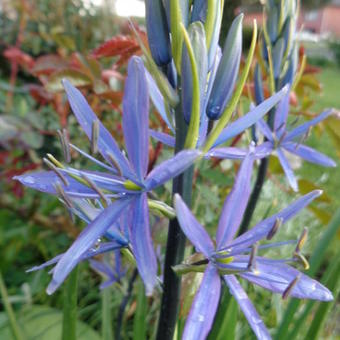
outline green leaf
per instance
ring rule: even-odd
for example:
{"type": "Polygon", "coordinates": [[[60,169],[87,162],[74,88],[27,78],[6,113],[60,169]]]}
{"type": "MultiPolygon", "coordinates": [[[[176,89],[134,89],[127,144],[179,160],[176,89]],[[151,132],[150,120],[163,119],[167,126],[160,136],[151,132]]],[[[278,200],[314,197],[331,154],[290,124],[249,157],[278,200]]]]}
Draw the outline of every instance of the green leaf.
{"type": "Polygon", "coordinates": [[[138,288],[137,295],[137,303],[136,312],[134,316],[133,335],[133,339],[135,340],[144,339],[148,338],[146,336],[147,331],[145,330],[147,329],[146,318],[148,308],[147,301],[145,294],[143,282],[139,279],[137,290],[138,288]]]}
{"type": "Polygon", "coordinates": [[[47,85],[47,90],[53,92],[57,92],[64,91],[64,89],[61,82],[63,78],[67,78],[72,84],[73,86],[78,87],[87,86],[91,84],[92,84],[92,80],[85,74],[81,72],[76,70],[67,69],[65,70],[59,71],[53,74],[49,79],[47,85]]]}
{"type": "MultiPolygon", "coordinates": [[[[22,326],[22,330],[28,339],[50,340],[53,339],[61,339],[62,329],[62,311],[45,306],[33,305],[23,309],[17,314],[18,323],[22,326]]],[[[93,330],[83,322],[78,321],[77,326],[77,339],[86,340],[101,340],[100,336],[93,330]]],[[[0,313],[0,339],[12,339],[10,331],[9,323],[6,317],[5,313],[0,313]]]]}
{"type": "Polygon", "coordinates": [[[209,335],[209,340],[232,340],[236,338],[236,330],[238,310],[238,306],[236,301],[226,289],[224,289],[224,292],[220,301],[219,307],[215,318],[213,327],[209,335]]]}

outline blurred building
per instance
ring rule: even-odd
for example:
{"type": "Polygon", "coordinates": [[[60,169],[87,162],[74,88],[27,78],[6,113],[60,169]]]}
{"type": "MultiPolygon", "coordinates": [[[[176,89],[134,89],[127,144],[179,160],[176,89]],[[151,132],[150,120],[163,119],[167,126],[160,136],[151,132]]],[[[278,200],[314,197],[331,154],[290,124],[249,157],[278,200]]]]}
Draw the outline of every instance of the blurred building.
{"type": "MultiPolygon", "coordinates": [[[[303,29],[305,31],[322,36],[332,36],[340,39],[340,0],[338,1],[334,1],[329,4],[324,6],[317,9],[306,9],[302,8],[298,20],[298,27],[303,29]]],[[[244,21],[245,25],[252,25],[253,20],[256,19],[259,25],[261,25],[263,20],[263,15],[261,10],[257,7],[245,7],[239,10],[245,12],[245,17],[244,21]]]]}

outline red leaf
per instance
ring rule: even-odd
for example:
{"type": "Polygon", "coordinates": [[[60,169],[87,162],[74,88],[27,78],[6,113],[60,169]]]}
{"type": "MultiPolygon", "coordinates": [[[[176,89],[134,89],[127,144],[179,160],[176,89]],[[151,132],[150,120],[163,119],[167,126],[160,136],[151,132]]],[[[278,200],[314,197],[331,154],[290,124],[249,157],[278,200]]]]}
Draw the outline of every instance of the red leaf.
{"type": "Polygon", "coordinates": [[[96,58],[108,57],[119,56],[123,55],[128,51],[129,51],[134,48],[139,48],[138,43],[132,37],[119,35],[119,36],[114,37],[104,43],[92,51],[91,55],[96,58]]]}
{"type": "Polygon", "coordinates": [[[50,55],[45,55],[40,57],[36,60],[32,69],[32,73],[39,75],[40,75],[44,74],[49,75],[54,72],[65,68],[69,65],[67,63],[64,59],[57,55],[49,54],[50,55]]]}
{"type": "Polygon", "coordinates": [[[33,58],[29,55],[20,50],[19,48],[15,47],[10,47],[4,51],[3,55],[12,62],[16,62],[17,63],[21,66],[25,68],[29,68],[33,66],[34,62],[33,58]]]}

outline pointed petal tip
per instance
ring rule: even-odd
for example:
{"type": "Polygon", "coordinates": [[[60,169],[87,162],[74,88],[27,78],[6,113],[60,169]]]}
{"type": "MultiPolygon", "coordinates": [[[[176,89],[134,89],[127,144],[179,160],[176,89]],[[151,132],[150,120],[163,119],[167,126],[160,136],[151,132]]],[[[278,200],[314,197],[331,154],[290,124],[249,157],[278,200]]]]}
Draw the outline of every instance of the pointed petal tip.
{"type": "Polygon", "coordinates": [[[56,291],[60,284],[58,283],[54,280],[52,280],[48,286],[46,290],[46,293],[49,295],[51,295],[56,291]]]}

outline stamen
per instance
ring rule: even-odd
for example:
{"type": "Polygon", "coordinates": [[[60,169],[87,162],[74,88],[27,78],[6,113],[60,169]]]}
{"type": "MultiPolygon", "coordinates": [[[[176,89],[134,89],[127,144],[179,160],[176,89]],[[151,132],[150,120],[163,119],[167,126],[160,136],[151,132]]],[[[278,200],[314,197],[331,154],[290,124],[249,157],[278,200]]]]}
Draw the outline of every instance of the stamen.
{"type": "Polygon", "coordinates": [[[62,163],[57,160],[52,154],[48,153],[46,154],[48,159],[57,167],[64,169],[65,168],[62,163]]]}
{"type": "Polygon", "coordinates": [[[107,152],[107,155],[111,164],[117,171],[119,176],[122,176],[123,174],[118,162],[116,160],[114,156],[114,155],[109,152],[107,152]]]}
{"type": "Polygon", "coordinates": [[[282,294],[282,298],[285,299],[289,296],[293,289],[295,287],[299,280],[301,276],[301,274],[298,274],[289,284],[282,294]]]}
{"type": "Polygon", "coordinates": [[[251,253],[250,254],[249,261],[247,267],[247,269],[252,271],[256,271],[256,257],[258,245],[257,243],[256,243],[252,245],[251,253]]]}
{"type": "Polygon", "coordinates": [[[54,186],[56,190],[57,194],[65,203],[69,208],[74,208],[74,206],[71,200],[62,187],[60,183],[58,183],[58,182],[54,184],[54,186]]]}
{"type": "Polygon", "coordinates": [[[305,270],[308,270],[310,267],[308,260],[305,257],[305,256],[300,253],[296,253],[295,251],[294,256],[294,258],[298,260],[303,266],[305,270]]]}
{"type": "Polygon", "coordinates": [[[274,223],[272,228],[268,233],[266,237],[267,240],[271,240],[277,232],[280,227],[281,226],[283,222],[283,218],[281,217],[277,217],[274,223]]]}
{"type": "Polygon", "coordinates": [[[280,125],[276,130],[276,131],[280,131],[285,125],[285,122],[281,123],[280,125]]]}
{"type": "Polygon", "coordinates": [[[83,173],[82,172],[82,176],[91,188],[92,189],[98,194],[103,201],[107,204],[109,203],[108,199],[104,194],[100,188],[98,188],[98,187],[88,176],[83,173]]]}
{"type": "Polygon", "coordinates": [[[297,243],[295,251],[296,253],[300,253],[301,250],[307,239],[308,233],[308,229],[309,228],[305,227],[304,228],[297,243]]]}
{"type": "Polygon", "coordinates": [[[54,164],[47,159],[45,158],[43,158],[44,163],[54,172],[55,172],[58,177],[59,177],[64,184],[66,186],[70,185],[69,184],[68,180],[66,178],[54,164]]]}
{"type": "Polygon", "coordinates": [[[311,132],[312,126],[310,126],[305,134],[303,135],[302,136],[299,142],[296,144],[295,149],[296,151],[302,143],[308,138],[311,132]]]}
{"type": "Polygon", "coordinates": [[[66,129],[61,130],[63,131],[59,130],[57,131],[62,147],[64,158],[67,163],[70,163],[71,159],[70,148],[69,144],[69,140],[68,135],[66,129]]]}
{"type": "Polygon", "coordinates": [[[287,131],[284,131],[281,136],[278,142],[278,144],[280,144],[286,136],[287,135],[287,131]]]}
{"type": "Polygon", "coordinates": [[[92,154],[96,154],[98,151],[98,147],[99,129],[99,120],[94,120],[92,124],[91,142],[91,150],[92,154]]]}

